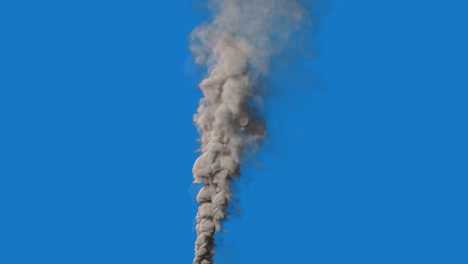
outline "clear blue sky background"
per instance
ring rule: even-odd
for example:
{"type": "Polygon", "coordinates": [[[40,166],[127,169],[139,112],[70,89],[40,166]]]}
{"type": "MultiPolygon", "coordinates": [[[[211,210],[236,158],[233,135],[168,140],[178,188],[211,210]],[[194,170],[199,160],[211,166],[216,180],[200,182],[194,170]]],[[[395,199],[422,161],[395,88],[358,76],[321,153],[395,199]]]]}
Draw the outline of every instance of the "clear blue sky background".
{"type": "MultiPolygon", "coordinates": [[[[354,1],[334,0],[332,11],[320,19],[319,37],[314,41],[320,46],[319,58],[312,62],[298,62],[314,72],[314,85],[277,93],[266,103],[269,137],[258,157],[245,168],[246,179],[240,186],[242,216],[227,224],[228,233],[218,254],[221,264],[280,263],[370,263],[468,263],[467,122],[468,107],[467,42],[467,5],[464,1],[402,0],[388,1],[360,0],[354,1]]],[[[186,36],[202,17],[195,16],[188,1],[50,1],[5,0],[0,2],[0,264],[129,263],[191,263],[193,254],[195,204],[191,172],[197,146],[192,117],[200,94],[196,88],[197,72],[190,63],[186,36]]]]}

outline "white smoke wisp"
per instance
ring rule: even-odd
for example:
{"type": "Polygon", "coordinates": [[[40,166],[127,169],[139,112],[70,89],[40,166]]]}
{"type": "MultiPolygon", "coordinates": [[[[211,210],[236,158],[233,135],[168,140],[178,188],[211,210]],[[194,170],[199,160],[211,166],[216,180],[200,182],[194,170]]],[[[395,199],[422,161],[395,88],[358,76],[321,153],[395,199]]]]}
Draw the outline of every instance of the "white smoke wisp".
{"type": "Polygon", "coordinates": [[[201,155],[196,161],[193,167],[194,183],[204,183],[197,197],[199,207],[196,219],[197,223],[194,264],[211,264],[214,253],[214,234],[221,229],[221,222],[226,216],[228,206],[232,196],[230,189],[231,178],[240,176],[240,157],[245,149],[259,144],[265,133],[264,121],[254,112],[253,105],[260,100],[257,84],[259,79],[268,76],[270,61],[274,55],[278,55],[288,43],[292,34],[308,23],[308,12],[295,0],[213,0],[208,3],[213,16],[211,21],[205,23],[195,29],[190,36],[190,48],[197,64],[205,66],[209,74],[199,85],[204,97],[200,101],[194,120],[201,136],[201,155]]]}

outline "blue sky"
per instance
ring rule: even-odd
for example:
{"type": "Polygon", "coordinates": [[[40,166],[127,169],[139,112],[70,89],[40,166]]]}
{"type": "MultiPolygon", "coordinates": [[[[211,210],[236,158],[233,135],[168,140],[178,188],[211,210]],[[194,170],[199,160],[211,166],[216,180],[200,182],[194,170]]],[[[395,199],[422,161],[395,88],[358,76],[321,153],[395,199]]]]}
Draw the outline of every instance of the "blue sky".
{"type": "MultiPolygon", "coordinates": [[[[284,85],[266,101],[268,138],[256,158],[247,163],[238,191],[242,215],[229,222],[217,257],[220,264],[279,263],[467,263],[468,229],[467,103],[468,95],[466,16],[467,5],[461,1],[350,1],[334,0],[331,10],[317,18],[319,35],[313,41],[318,47],[318,59],[297,62],[314,81],[289,83],[292,78],[275,74],[272,83],[284,85]]],[[[1,1],[0,7],[0,263],[11,264],[22,263],[191,263],[193,256],[195,200],[196,187],[191,185],[191,167],[196,158],[197,134],[191,119],[200,95],[197,89],[198,72],[191,63],[186,36],[202,18],[195,15],[189,1],[25,1],[1,1]]]]}

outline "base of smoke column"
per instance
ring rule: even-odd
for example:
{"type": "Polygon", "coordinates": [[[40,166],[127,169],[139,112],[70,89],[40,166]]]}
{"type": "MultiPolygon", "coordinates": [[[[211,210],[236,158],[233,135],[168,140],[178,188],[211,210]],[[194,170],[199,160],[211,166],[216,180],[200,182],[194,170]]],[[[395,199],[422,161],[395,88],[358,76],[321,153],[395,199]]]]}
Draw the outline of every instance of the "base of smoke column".
{"type": "Polygon", "coordinates": [[[214,250],[215,245],[213,237],[209,237],[207,243],[208,243],[207,247],[208,251],[206,253],[202,254],[196,256],[193,262],[195,264],[199,264],[197,263],[204,264],[210,264],[212,263],[212,259],[215,253],[214,250]]]}

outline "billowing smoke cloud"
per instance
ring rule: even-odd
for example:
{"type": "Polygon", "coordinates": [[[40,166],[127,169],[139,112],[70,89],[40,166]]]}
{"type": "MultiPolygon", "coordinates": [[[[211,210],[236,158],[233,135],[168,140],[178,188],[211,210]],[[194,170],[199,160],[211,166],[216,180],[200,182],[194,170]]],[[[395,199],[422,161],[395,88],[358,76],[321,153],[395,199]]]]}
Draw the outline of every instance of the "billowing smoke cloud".
{"type": "Polygon", "coordinates": [[[213,14],[212,20],[196,28],[190,36],[190,48],[197,63],[206,67],[209,75],[199,84],[204,96],[200,101],[198,111],[193,118],[201,135],[201,155],[196,161],[193,167],[194,183],[204,183],[196,199],[200,205],[196,218],[197,222],[194,264],[211,264],[214,253],[214,234],[221,229],[221,222],[226,217],[227,209],[232,196],[230,189],[231,178],[240,175],[240,158],[245,149],[259,144],[265,133],[264,121],[256,114],[255,105],[262,101],[258,82],[268,75],[271,58],[279,53],[288,43],[292,34],[303,26],[307,25],[308,17],[306,10],[296,0],[213,0],[209,2],[209,7],[213,14]]]}

